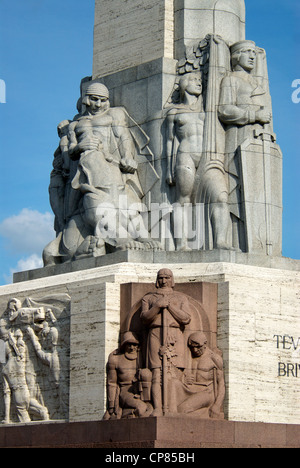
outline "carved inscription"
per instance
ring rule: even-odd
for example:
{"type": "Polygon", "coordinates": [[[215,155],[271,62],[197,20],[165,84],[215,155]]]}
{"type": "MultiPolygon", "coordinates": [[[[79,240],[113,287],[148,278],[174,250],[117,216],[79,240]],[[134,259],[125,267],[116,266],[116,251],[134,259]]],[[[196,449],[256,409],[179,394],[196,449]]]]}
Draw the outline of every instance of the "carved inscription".
{"type": "Polygon", "coordinates": [[[288,335],[278,335],[280,334],[272,336],[276,344],[276,348],[282,350],[286,350],[291,352],[291,360],[283,362],[281,361],[278,362],[278,377],[299,378],[300,376],[300,337],[296,337],[288,335]]]}

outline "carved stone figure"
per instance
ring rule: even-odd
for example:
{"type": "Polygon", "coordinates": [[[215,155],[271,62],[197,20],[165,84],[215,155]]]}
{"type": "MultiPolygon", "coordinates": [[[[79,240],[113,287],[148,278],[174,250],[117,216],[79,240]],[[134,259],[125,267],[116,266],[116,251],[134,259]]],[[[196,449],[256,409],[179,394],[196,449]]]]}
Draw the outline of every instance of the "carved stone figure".
{"type": "Polygon", "coordinates": [[[178,62],[178,73],[180,77],[195,72],[201,73],[203,86],[203,107],[205,114],[203,134],[202,155],[196,172],[192,203],[203,203],[205,207],[205,250],[216,248],[262,253],[269,255],[281,255],[281,152],[275,141],[272,125],[272,111],[265,51],[257,46],[251,41],[240,41],[232,45],[225,42],[222,37],[210,34],[193,47],[187,49],[185,57],[178,62]]]}
{"type": "Polygon", "coordinates": [[[168,161],[167,182],[171,185],[176,184],[177,201],[181,204],[190,203],[193,189],[196,170],[199,164],[202,151],[204,119],[205,115],[203,111],[202,96],[202,88],[201,75],[198,73],[188,73],[180,78],[179,83],[180,103],[169,110],[167,115],[168,123],[168,134],[167,155],[168,161]],[[175,138],[178,138],[178,145],[175,144],[175,138]]]}
{"type": "Polygon", "coordinates": [[[77,161],[77,170],[71,182],[72,190],[81,194],[78,213],[74,210],[73,215],[56,241],[46,247],[44,254],[44,262],[49,265],[59,256],[69,259],[92,255],[97,256],[103,255],[108,251],[132,248],[136,250],[160,249],[160,244],[149,237],[141,213],[147,208],[140,202],[150,189],[152,179],[156,181],[158,177],[150,161],[148,162],[147,181],[140,173],[138,165],[138,156],[147,153],[148,137],[138,125],[134,122],[123,108],[114,108],[110,106],[108,89],[103,84],[95,83],[88,86],[83,101],[86,110],[68,125],[68,155],[73,161],[77,161]]]}
{"type": "Polygon", "coordinates": [[[241,249],[250,252],[260,252],[270,255],[281,255],[281,161],[282,157],[279,147],[275,144],[276,138],[273,132],[271,99],[269,91],[266,57],[265,51],[255,45],[254,41],[240,41],[230,47],[232,72],[228,72],[221,82],[219,106],[219,117],[225,127],[226,132],[225,155],[230,176],[229,181],[229,191],[236,196],[230,200],[233,213],[242,225],[244,234],[244,244],[241,249]]]}
{"type": "Polygon", "coordinates": [[[205,249],[209,250],[213,248],[222,249],[232,249],[232,242],[230,233],[231,223],[229,204],[229,194],[228,177],[226,172],[225,155],[225,147],[222,143],[224,131],[218,119],[219,89],[222,76],[229,66],[227,62],[228,47],[220,36],[208,35],[191,49],[186,51],[186,55],[178,64],[178,72],[181,80],[188,80],[188,75],[195,75],[202,76],[202,93],[203,97],[202,128],[197,130],[198,138],[201,138],[201,147],[198,142],[198,157],[197,164],[193,173],[193,184],[191,190],[191,202],[195,204],[200,203],[205,206],[205,249]]]}
{"type": "Polygon", "coordinates": [[[196,332],[191,334],[188,340],[188,345],[191,352],[192,359],[191,366],[185,370],[185,374],[182,383],[177,380],[173,380],[174,389],[172,395],[173,399],[172,404],[175,412],[182,413],[205,414],[210,417],[216,419],[223,419],[224,417],[222,410],[225,394],[225,390],[223,366],[223,360],[218,350],[213,351],[207,347],[207,338],[203,332],[196,332]],[[205,408],[208,411],[204,412],[205,408]]]}
{"type": "MultiPolygon", "coordinates": [[[[167,114],[167,180],[168,185],[175,185],[176,194],[174,203],[178,203],[182,206],[192,203],[196,172],[202,154],[204,121],[205,115],[203,111],[202,94],[202,83],[200,73],[187,73],[180,78],[178,86],[179,94],[179,103],[171,107],[167,114]]],[[[175,238],[176,250],[188,250],[188,244],[185,232],[180,232],[181,236],[179,238],[175,238]]]]}
{"type": "Polygon", "coordinates": [[[57,128],[59,139],[60,137],[60,144],[54,154],[53,167],[50,177],[49,193],[50,199],[50,204],[55,215],[55,231],[59,234],[64,229],[66,222],[65,212],[66,184],[66,180],[69,174],[70,163],[70,159],[68,156],[68,128],[70,121],[66,120],[60,123],[57,128]]]}
{"type": "Polygon", "coordinates": [[[183,370],[185,366],[184,357],[184,351],[185,347],[183,331],[184,327],[190,322],[191,318],[190,305],[185,295],[173,291],[175,285],[172,271],[168,269],[163,269],[158,272],[156,286],[158,290],[157,293],[150,293],[143,298],[142,305],[141,320],[149,329],[147,351],[147,367],[151,369],[152,373],[152,395],[154,406],[154,415],[160,415],[167,410],[167,377],[168,367],[172,367],[183,370]],[[161,382],[161,369],[163,366],[163,382],[161,382]],[[163,388],[163,402],[162,400],[161,383],[163,388]]]}
{"type": "Polygon", "coordinates": [[[263,86],[264,83],[259,83],[257,78],[253,77],[251,74],[255,67],[257,54],[264,54],[263,49],[258,49],[253,41],[242,41],[235,44],[231,47],[231,60],[233,72],[228,74],[222,81],[221,86],[219,112],[219,116],[222,122],[231,127],[227,129],[226,148],[226,153],[234,152],[241,143],[248,137],[253,135],[253,125],[257,123],[264,126],[271,123],[272,115],[269,97],[266,90],[263,86]]]}
{"type": "Polygon", "coordinates": [[[151,373],[149,370],[140,368],[139,349],[139,342],[132,332],[128,332],[124,334],[120,348],[112,353],[109,357],[107,367],[107,389],[108,409],[104,419],[119,419],[122,417],[148,417],[153,411],[152,405],[149,403],[151,399],[151,373]]]}
{"type": "MultiPolygon", "coordinates": [[[[117,250],[161,250],[180,251],[221,249],[276,256],[281,256],[282,186],[282,156],[272,129],[272,110],[265,51],[245,38],[245,0],[199,0],[195,5],[183,3],[170,13],[176,27],[176,40],[171,49],[178,61],[176,71],[174,60],[168,72],[162,71],[163,87],[158,88],[155,76],[145,71],[145,81],[132,78],[128,81],[123,72],[119,81],[113,85],[109,75],[102,76],[99,69],[92,82],[88,79],[82,81],[79,114],[71,121],[63,121],[58,127],[60,143],[54,158],[50,187],[50,200],[55,216],[56,239],[44,249],[44,265],[73,261],[85,257],[106,255],[117,250]],[[111,106],[109,90],[102,82],[112,87],[115,108],[111,106]],[[150,221],[152,234],[161,244],[149,236],[148,227],[150,221]],[[170,93],[166,105],[165,100],[165,92],[170,93]]],[[[97,29],[97,42],[101,34],[97,29]]]]}
{"type": "Polygon", "coordinates": [[[173,273],[170,269],[164,268],[158,271],[155,285],[147,295],[143,294],[141,298],[128,312],[126,308],[126,318],[120,332],[120,347],[109,356],[107,367],[107,409],[104,419],[131,417],[159,416],[183,413],[209,418],[222,418],[225,387],[221,352],[216,348],[215,334],[209,324],[216,323],[217,305],[217,294],[212,295],[214,306],[209,305],[209,312],[196,300],[183,292],[176,291],[173,273]]]}
{"type": "MultiPolygon", "coordinates": [[[[8,302],[9,318],[10,326],[7,331],[6,340],[6,363],[2,366],[3,389],[4,394],[5,414],[3,423],[8,424],[10,421],[11,403],[13,399],[18,420],[22,423],[30,422],[29,411],[44,420],[49,420],[48,410],[42,402],[38,400],[33,392],[32,376],[30,380],[27,377],[28,350],[23,337],[23,333],[20,328],[19,317],[26,316],[27,312],[26,308],[21,308],[21,302],[17,299],[13,298],[8,302]]],[[[35,310],[34,312],[40,316],[43,314],[44,310],[35,310]]]]}
{"type": "Polygon", "coordinates": [[[61,334],[65,337],[69,335],[67,317],[64,317],[66,307],[70,298],[63,295],[45,298],[47,302],[38,302],[27,297],[23,303],[17,298],[9,299],[7,309],[0,322],[0,339],[5,345],[5,355],[0,368],[0,374],[2,378],[4,401],[4,416],[3,423],[7,424],[15,420],[22,423],[30,422],[32,418],[36,420],[61,419],[65,418],[68,410],[68,364],[67,360],[68,348],[61,334]]]}

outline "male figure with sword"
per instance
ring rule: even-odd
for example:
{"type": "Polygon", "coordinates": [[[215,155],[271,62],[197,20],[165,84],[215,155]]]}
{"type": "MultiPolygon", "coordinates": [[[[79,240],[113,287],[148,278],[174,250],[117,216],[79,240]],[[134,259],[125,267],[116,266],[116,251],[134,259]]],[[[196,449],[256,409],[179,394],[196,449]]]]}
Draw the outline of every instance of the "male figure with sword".
{"type": "Polygon", "coordinates": [[[158,272],[156,283],[157,292],[147,294],[142,301],[141,321],[149,328],[147,348],[146,366],[152,371],[152,396],[154,408],[153,416],[157,416],[168,413],[168,382],[171,372],[182,372],[185,366],[185,345],[183,332],[186,325],[190,324],[191,318],[191,314],[190,305],[187,296],[174,290],[175,283],[172,271],[168,269],[162,269],[158,272]]]}

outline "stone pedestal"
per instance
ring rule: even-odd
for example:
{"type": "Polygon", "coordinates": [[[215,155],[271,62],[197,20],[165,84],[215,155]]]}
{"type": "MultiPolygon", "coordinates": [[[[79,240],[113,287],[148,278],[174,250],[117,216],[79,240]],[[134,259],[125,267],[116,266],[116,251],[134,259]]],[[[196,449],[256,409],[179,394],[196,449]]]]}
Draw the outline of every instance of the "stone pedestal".
{"type": "MultiPolygon", "coordinates": [[[[122,456],[120,449],[140,449],[138,450],[126,450],[126,455],[131,454],[148,459],[152,453],[152,462],[158,462],[158,449],[173,449],[174,456],[180,451],[184,457],[185,452],[179,449],[208,448],[300,448],[300,425],[251,423],[209,420],[196,420],[194,418],[174,417],[166,418],[148,418],[114,421],[105,421],[66,423],[62,422],[49,424],[14,427],[0,427],[0,448],[100,448],[113,449],[109,456],[122,456]]],[[[200,462],[198,451],[189,450],[189,461],[200,462]]],[[[102,455],[104,461],[108,454],[106,450],[102,455]]]]}
{"type": "MultiPolygon", "coordinates": [[[[143,283],[143,295],[148,287],[152,290],[157,271],[162,267],[172,268],[177,287],[200,288],[202,282],[218,284],[218,313],[216,333],[217,346],[223,353],[226,386],[225,409],[225,419],[232,421],[259,422],[285,424],[298,424],[300,420],[300,408],[298,398],[298,390],[300,374],[299,341],[300,330],[299,313],[299,272],[295,271],[218,262],[220,263],[121,263],[67,273],[55,275],[18,283],[0,288],[0,306],[4,313],[9,298],[16,297],[23,301],[27,296],[37,301],[43,297],[66,293],[71,297],[69,413],[69,422],[101,420],[106,409],[105,366],[109,354],[118,347],[121,301],[121,285],[133,283],[143,283]]],[[[128,310],[132,301],[137,301],[136,297],[128,302],[128,310]]],[[[2,402],[0,412],[4,412],[2,402]]],[[[126,312],[123,305],[123,318],[126,312]]]]}

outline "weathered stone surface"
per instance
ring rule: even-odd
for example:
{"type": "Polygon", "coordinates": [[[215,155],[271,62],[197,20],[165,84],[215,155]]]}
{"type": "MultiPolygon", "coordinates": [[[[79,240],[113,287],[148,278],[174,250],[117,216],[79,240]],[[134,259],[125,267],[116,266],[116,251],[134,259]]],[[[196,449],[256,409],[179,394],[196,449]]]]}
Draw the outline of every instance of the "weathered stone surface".
{"type": "Polygon", "coordinates": [[[203,38],[208,34],[217,34],[223,37],[225,41],[231,44],[245,38],[245,4],[244,0],[221,0],[217,1],[213,0],[174,0],[175,14],[175,55],[178,60],[183,57],[185,47],[194,45],[198,38],[203,38]]]}
{"type": "MultiPolygon", "coordinates": [[[[39,425],[33,424],[29,426],[11,427],[0,427],[0,448],[101,448],[114,449],[116,456],[123,456],[117,451],[122,448],[133,449],[149,449],[144,451],[135,452],[135,457],[153,454],[153,462],[157,460],[158,454],[151,449],[170,448],[176,449],[187,448],[299,448],[300,425],[252,423],[204,420],[195,422],[194,418],[184,417],[170,418],[157,418],[114,421],[103,421],[68,423],[63,422],[39,425]]],[[[183,453],[184,457],[191,456],[186,461],[200,463],[200,452],[187,454],[183,453]]],[[[107,456],[113,457],[113,453],[108,454],[105,450],[102,454],[104,463],[107,456]]],[[[126,454],[126,461],[130,460],[126,454]]]]}
{"type": "Polygon", "coordinates": [[[222,262],[261,267],[295,271],[300,271],[300,261],[283,257],[275,257],[259,254],[248,254],[240,252],[218,249],[212,251],[169,252],[149,252],[127,251],[117,252],[106,256],[87,258],[83,260],[79,260],[69,263],[15,273],[14,276],[14,282],[16,283],[68,273],[92,269],[103,266],[129,262],[136,263],[175,264],[213,263],[222,262]]]}
{"type": "Polygon", "coordinates": [[[127,3],[122,0],[102,0],[96,2],[95,16],[94,43],[93,77],[95,78],[113,73],[139,65],[162,57],[173,58],[174,38],[174,21],[173,0],[131,0],[127,3]]]}
{"type": "MultiPolygon", "coordinates": [[[[297,397],[299,381],[299,338],[300,334],[299,311],[300,272],[226,263],[167,263],[174,273],[176,284],[188,283],[194,286],[198,282],[218,283],[218,318],[217,343],[223,354],[226,386],[225,407],[225,418],[236,421],[256,421],[296,424],[300,421],[300,409],[297,397]]],[[[122,263],[47,277],[0,287],[0,303],[3,313],[10,297],[22,298],[29,296],[37,298],[56,293],[68,293],[71,298],[71,322],[70,379],[72,383],[70,391],[70,421],[94,420],[103,417],[105,406],[105,360],[112,351],[118,347],[118,332],[120,325],[120,285],[128,283],[147,283],[151,285],[155,280],[158,269],[167,265],[163,263],[122,263]]]]}
{"type": "Polygon", "coordinates": [[[216,2],[212,0],[132,0],[128,3],[121,0],[97,0],[95,12],[93,78],[103,76],[123,70],[163,57],[181,59],[184,54],[186,46],[192,46],[198,40],[203,38],[208,34],[218,34],[231,44],[245,38],[245,5],[244,0],[220,0],[216,2]]]}
{"type": "Polygon", "coordinates": [[[120,345],[109,357],[107,365],[107,393],[108,403],[104,419],[118,419],[132,417],[145,417],[163,415],[187,414],[201,418],[224,419],[223,404],[225,393],[224,375],[222,353],[217,347],[217,285],[208,283],[184,284],[176,286],[172,271],[167,268],[158,270],[156,283],[146,289],[144,284],[129,284],[121,286],[121,308],[120,345]]]}

